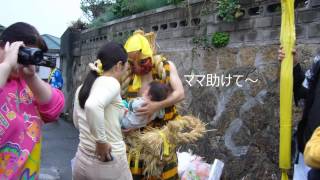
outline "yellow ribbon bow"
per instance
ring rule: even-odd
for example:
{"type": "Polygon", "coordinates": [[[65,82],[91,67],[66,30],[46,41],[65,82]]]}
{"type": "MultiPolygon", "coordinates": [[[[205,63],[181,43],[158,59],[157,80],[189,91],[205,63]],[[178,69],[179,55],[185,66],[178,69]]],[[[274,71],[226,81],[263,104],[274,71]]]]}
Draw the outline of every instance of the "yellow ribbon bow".
{"type": "Polygon", "coordinates": [[[103,66],[100,59],[98,59],[93,63],[89,63],[89,66],[91,70],[97,72],[97,73],[100,77],[102,75],[104,71],[103,70],[103,66]]]}

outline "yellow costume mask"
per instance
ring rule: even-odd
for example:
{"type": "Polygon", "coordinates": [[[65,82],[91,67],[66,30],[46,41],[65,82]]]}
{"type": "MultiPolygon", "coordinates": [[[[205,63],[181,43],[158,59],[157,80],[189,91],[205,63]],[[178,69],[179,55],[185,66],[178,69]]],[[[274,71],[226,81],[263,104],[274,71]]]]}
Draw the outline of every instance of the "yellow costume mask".
{"type": "MultiPolygon", "coordinates": [[[[129,38],[125,44],[125,48],[128,53],[140,51],[140,56],[138,60],[141,60],[151,58],[152,61],[153,52],[149,42],[147,38],[143,36],[144,32],[140,30],[137,31],[130,37],[129,38]]],[[[136,90],[141,88],[141,76],[137,74],[134,74],[133,83],[133,89],[136,90]]]]}

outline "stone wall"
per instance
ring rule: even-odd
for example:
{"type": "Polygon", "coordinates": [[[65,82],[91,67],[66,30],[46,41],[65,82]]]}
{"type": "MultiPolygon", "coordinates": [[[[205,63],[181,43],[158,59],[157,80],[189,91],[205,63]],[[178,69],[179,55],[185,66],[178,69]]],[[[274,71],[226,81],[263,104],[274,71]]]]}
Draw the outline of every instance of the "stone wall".
{"type": "MultiPolygon", "coordinates": [[[[197,82],[192,82],[191,87],[185,79],[184,84],[187,97],[183,105],[182,112],[185,114],[191,113],[198,116],[209,124],[207,128],[212,131],[208,132],[205,138],[195,145],[188,145],[187,147],[204,156],[212,162],[215,157],[226,161],[226,170],[224,175],[224,179],[251,179],[279,179],[278,160],[279,106],[279,77],[280,67],[276,55],[278,45],[266,45],[264,46],[252,46],[217,49],[207,49],[205,50],[197,48],[193,51],[166,52],[167,57],[173,59],[181,75],[190,75],[192,71],[197,75],[201,75],[216,74],[220,79],[220,87],[210,86],[207,76],[203,81],[202,86],[197,82]],[[231,78],[235,75],[244,75],[239,79],[238,86],[236,83],[236,78],[232,78],[230,85],[226,77],[230,74],[231,78]],[[224,88],[222,85],[221,78],[224,74],[224,88]],[[246,77],[258,82],[245,81],[246,77]]],[[[320,50],[319,44],[299,44],[297,47],[300,61],[304,67],[307,67],[314,54],[320,50]]],[[[295,108],[295,114],[294,125],[301,116],[301,110],[295,108]]],[[[197,79],[201,82],[201,76],[197,79]]]]}
{"type": "MultiPolygon", "coordinates": [[[[216,14],[216,5],[210,1],[195,0],[189,5],[169,6],[106,23],[103,27],[82,32],[73,32],[73,38],[66,35],[71,32],[68,30],[62,38],[62,44],[69,44],[69,48],[62,56],[65,67],[64,71],[67,81],[65,92],[68,97],[68,103],[66,111],[72,112],[72,102],[74,90],[82,81],[88,70],[87,64],[95,59],[95,55],[100,46],[110,40],[124,41],[136,28],[143,27],[146,31],[155,30],[158,36],[159,51],[175,63],[185,88],[186,98],[182,104],[180,111],[184,114],[192,113],[208,123],[207,127],[209,131],[204,138],[197,143],[186,146],[206,158],[210,163],[216,158],[223,160],[226,164],[223,179],[279,179],[278,158],[279,106],[279,63],[276,56],[279,45],[279,39],[281,16],[276,10],[280,2],[276,0],[242,0],[241,3],[245,13],[244,17],[233,23],[221,22],[216,14]],[[210,40],[211,35],[218,31],[226,31],[230,33],[230,42],[227,47],[219,49],[196,44],[194,40],[205,37],[210,40]],[[211,75],[220,78],[220,87],[211,86],[207,78],[211,75]],[[199,75],[188,84],[188,75],[199,75]],[[205,76],[201,87],[200,83],[203,74],[205,76]],[[221,84],[222,75],[225,83],[221,84]],[[228,77],[232,77],[229,84],[228,77]]],[[[296,20],[298,60],[307,68],[313,56],[320,48],[320,10],[319,3],[315,0],[310,0],[306,7],[296,9],[296,20]]],[[[300,116],[300,109],[295,108],[295,124],[300,116]]]]}

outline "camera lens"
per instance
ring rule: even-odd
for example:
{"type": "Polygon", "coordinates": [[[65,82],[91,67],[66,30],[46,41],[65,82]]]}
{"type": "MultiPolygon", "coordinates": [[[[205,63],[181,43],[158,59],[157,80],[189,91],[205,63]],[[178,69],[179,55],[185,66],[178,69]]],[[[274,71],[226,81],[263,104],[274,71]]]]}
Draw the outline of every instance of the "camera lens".
{"type": "Polygon", "coordinates": [[[18,58],[18,63],[25,65],[36,65],[40,63],[42,61],[43,57],[43,51],[42,53],[41,49],[35,48],[26,47],[22,47],[19,49],[18,58]]]}
{"type": "Polygon", "coordinates": [[[25,65],[28,65],[30,62],[30,54],[28,50],[29,49],[27,49],[23,47],[22,46],[19,50],[18,55],[18,63],[25,65]]]}
{"type": "Polygon", "coordinates": [[[34,63],[37,64],[38,64],[42,61],[43,57],[43,53],[40,51],[36,51],[33,53],[33,57],[32,58],[34,63]]]}

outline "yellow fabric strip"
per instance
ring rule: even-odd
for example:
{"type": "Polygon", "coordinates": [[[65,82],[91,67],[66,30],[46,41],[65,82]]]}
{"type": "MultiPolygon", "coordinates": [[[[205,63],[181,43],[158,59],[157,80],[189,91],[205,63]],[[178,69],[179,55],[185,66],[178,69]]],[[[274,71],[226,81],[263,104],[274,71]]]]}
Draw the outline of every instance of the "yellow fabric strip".
{"type": "Polygon", "coordinates": [[[295,35],[294,7],[294,0],[281,0],[282,14],[281,31],[280,38],[281,44],[284,49],[286,56],[281,65],[280,86],[280,124],[279,159],[279,166],[282,171],[282,180],[287,180],[288,178],[286,171],[291,168],[291,152],[292,120],[292,112],[293,78],[293,60],[292,51],[294,47],[296,38],[295,35]]]}
{"type": "Polygon", "coordinates": [[[140,168],[130,168],[132,174],[137,175],[142,175],[142,169],[140,168]]]}
{"type": "Polygon", "coordinates": [[[141,168],[139,168],[139,162],[140,156],[140,152],[135,151],[133,152],[129,152],[127,156],[128,156],[127,158],[129,167],[131,167],[130,170],[131,170],[133,174],[139,174],[137,173],[141,172],[141,168]],[[134,163],[133,168],[131,165],[132,160],[134,163]],[[134,159],[132,159],[132,156],[134,156],[134,159]]]}
{"type": "Polygon", "coordinates": [[[172,119],[172,118],[174,115],[174,113],[172,112],[167,113],[165,114],[165,118],[163,119],[167,120],[172,119]]]}
{"type": "Polygon", "coordinates": [[[128,160],[128,165],[130,168],[131,158],[131,153],[128,153],[127,162],[128,160]]]}
{"type": "Polygon", "coordinates": [[[133,167],[134,172],[138,172],[139,170],[139,166],[140,152],[136,152],[135,160],[134,169],[133,167]]]}
{"type": "Polygon", "coordinates": [[[165,134],[161,131],[159,133],[161,137],[163,140],[163,155],[168,156],[169,156],[170,152],[170,144],[169,144],[165,134]]]}
{"type": "Polygon", "coordinates": [[[141,76],[137,75],[134,75],[133,83],[132,88],[133,91],[138,91],[141,87],[142,85],[141,76]]]}
{"type": "Polygon", "coordinates": [[[176,175],[178,171],[176,166],[175,168],[173,168],[163,173],[162,174],[162,179],[168,179],[176,175]]]}
{"type": "Polygon", "coordinates": [[[284,171],[281,173],[281,180],[289,180],[287,173],[284,171]]]}
{"type": "Polygon", "coordinates": [[[50,73],[48,78],[48,82],[50,82],[55,71],[56,71],[55,67],[54,69],[52,69],[50,73]]]}

